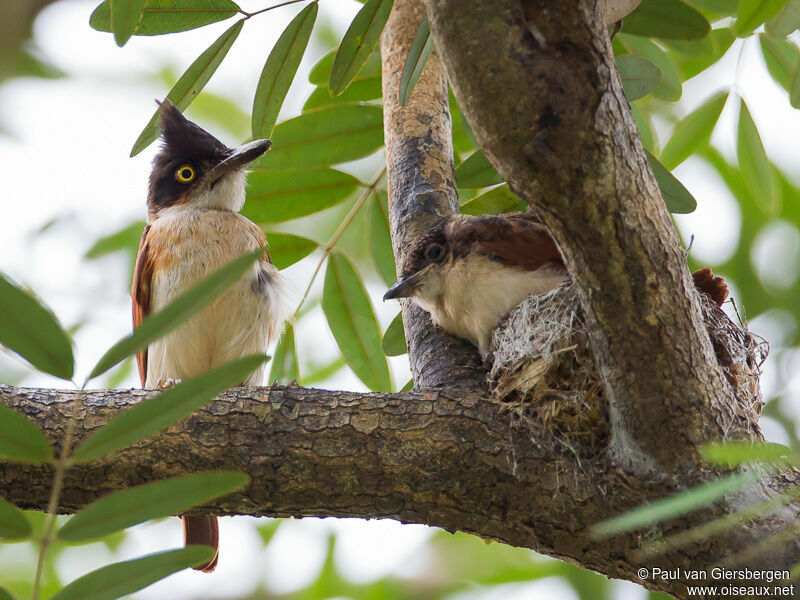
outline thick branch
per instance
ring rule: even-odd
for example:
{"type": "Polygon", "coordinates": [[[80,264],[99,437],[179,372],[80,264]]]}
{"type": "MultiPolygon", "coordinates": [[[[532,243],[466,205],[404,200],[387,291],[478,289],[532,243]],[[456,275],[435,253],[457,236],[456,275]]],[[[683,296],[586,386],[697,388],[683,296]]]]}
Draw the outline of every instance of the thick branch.
{"type": "MultiPolygon", "coordinates": [[[[458,211],[458,197],[454,177],[451,124],[448,103],[447,83],[436,53],[432,53],[407,105],[400,106],[398,96],[400,78],[409,48],[422,18],[423,9],[421,0],[396,0],[381,40],[384,114],[390,221],[396,264],[401,268],[407,251],[417,237],[440,217],[458,211]]],[[[428,314],[409,302],[403,301],[403,317],[412,373],[416,387],[444,387],[476,391],[484,389],[484,374],[476,349],[468,343],[433,328],[428,314]]]]}
{"type": "Polygon", "coordinates": [[[734,428],[730,388],[717,366],[680,244],[645,157],[617,72],[597,0],[552,1],[548,0],[427,0],[432,31],[456,97],[482,148],[514,190],[539,212],[556,239],[579,289],[598,366],[608,392],[616,463],[636,474],[657,473],[685,483],[699,479],[697,445],[711,439],[746,435],[734,428]]]}
{"type": "MultiPolygon", "coordinates": [[[[636,580],[636,571],[646,565],[631,555],[641,538],[636,534],[598,543],[588,538],[587,528],[594,523],[673,489],[668,482],[630,478],[609,464],[601,449],[587,445],[553,450],[520,415],[499,403],[468,392],[425,391],[396,394],[358,394],[297,388],[235,388],[179,425],[107,458],[68,470],[60,511],[72,512],[106,493],[138,484],[195,471],[230,469],[248,473],[253,481],[247,489],[208,504],[202,511],[221,515],[318,516],[389,518],[468,532],[564,558],[615,577],[636,580]]],[[[789,509],[741,531],[736,538],[721,536],[654,562],[664,568],[707,568],[734,551],[784,529],[797,513],[789,509]]],[[[31,416],[56,444],[60,442],[78,393],[0,386],[0,403],[31,416]]],[[[24,508],[43,510],[47,503],[51,477],[49,467],[0,462],[0,495],[24,508]]],[[[78,411],[77,443],[129,406],[157,391],[89,391],[78,411]]],[[[750,567],[783,568],[799,555],[796,542],[784,547],[778,544],[750,567]]],[[[645,584],[685,597],[684,583],[653,580],[645,584]]],[[[665,534],[682,529],[690,523],[681,519],[665,528],[665,534]]],[[[697,521],[721,512],[716,509],[698,514],[697,521]]]]}

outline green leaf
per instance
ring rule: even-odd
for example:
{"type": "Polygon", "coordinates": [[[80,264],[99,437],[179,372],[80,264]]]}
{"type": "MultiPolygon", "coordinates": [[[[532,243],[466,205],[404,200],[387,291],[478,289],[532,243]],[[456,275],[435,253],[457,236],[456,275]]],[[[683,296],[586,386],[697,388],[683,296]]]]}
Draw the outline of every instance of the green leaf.
{"type": "Polygon", "coordinates": [[[430,35],[430,27],[427,15],[421,23],[409,49],[404,65],[399,85],[399,102],[401,106],[405,106],[410,98],[414,88],[434,47],[433,39],[430,35]]]}
{"type": "Polygon", "coordinates": [[[52,597],[51,600],[114,600],[142,589],[176,572],[192,566],[196,566],[211,560],[214,554],[214,549],[208,546],[192,545],[182,549],[155,553],[135,559],[112,564],[91,572],[73,581],[52,597]]]}
{"type": "Polygon", "coordinates": [[[701,38],[707,35],[710,30],[710,25],[703,15],[693,8],[678,0],[642,0],[638,7],[623,20],[623,29],[625,33],[647,37],[691,40],[701,38]]]}
{"type": "Polygon", "coordinates": [[[780,11],[770,20],[766,23],[765,30],[771,35],[777,37],[786,37],[792,33],[800,27],[800,0],[788,0],[780,11]]]}
{"type": "Polygon", "coordinates": [[[661,74],[658,68],[649,61],[635,55],[626,54],[616,57],[616,63],[622,82],[623,89],[629,101],[635,100],[645,96],[654,90],[659,84],[661,80],[661,74]]]}
{"type": "Polygon", "coordinates": [[[130,39],[143,16],[146,0],[111,0],[110,13],[110,17],[111,25],[117,45],[121,47],[130,39]]]}
{"type": "MultiPolygon", "coordinates": [[[[327,54],[321,59],[317,63],[311,70],[309,74],[309,82],[316,86],[328,88],[328,86],[331,72],[337,51],[335,48],[327,54]]],[[[353,79],[354,82],[364,79],[380,78],[382,72],[381,57],[377,48],[370,56],[365,64],[353,79]]]]}
{"type": "MultiPolygon", "coordinates": [[[[194,61],[174,85],[167,95],[167,99],[171,100],[181,111],[185,110],[208,82],[225,57],[238,36],[244,24],[244,20],[240,20],[227,30],[207,49],[194,61]]],[[[158,137],[158,112],[157,110],[136,141],[131,151],[130,157],[138,154],[158,137]]]]}
{"type": "Polygon", "coordinates": [[[242,214],[257,223],[276,223],[310,215],[340,203],[358,188],[359,182],[356,178],[346,173],[332,169],[322,169],[318,168],[299,171],[257,170],[251,172],[248,178],[248,195],[242,214]]]}
{"type": "Polygon", "coordinates": [[[737,153],[738,163],[746,186],[755,201],[765,214],[771,214],[777,209],[775,187],[772,170],[756,126],[744,101],[742,99],[739,118],[737,142],[737,153]]]}
{"type": "Polygon", "coordinates": [[[477,150],[455,168],[457,187],[466,189],[475,188],[482,188],[504,182],[502,178],[481,150],[477,150]]]}
{"type": "Polygon", "coordinates": [[[294,330],[292,325],[287,325],[285,331],[279,341],[276,348],[273,359],[269,378],[269,382],[285,385],[294,380],[299,380],[299,365],[296,350],[294,330]]]}
{"type": "Polygon", "coordinates": [[[644,114],[635,104],[631,104],[631,111],[637,126],[641,141],[645,148],[654,153],[656,146],[656,139],[652,127],[649,114],[644,114]]]}
{"type": "Polygon", "coordinates": [[[697,109],[688,115],[677,124],[669,141],[662,152],[661,160],[666,168],[673,169],[690,156],[703,144],[707,143],[722,111],[728,97],[728,92],[721,92],[713,96],[697,109]]]}
{"type": "Polygon", "coordinates": [[[114,252],[124,250],[132,254],[134,258],[137,255],[139,243],[144,229],[147,224],[143,221],[137,221],[107,236],[98,239],[92,247],[86,252],[85,257],[88,259],[96,259],[114,252]]]}
{"type": "Polygon", "coordinates": [[[201,375],[196,376],[146,399],[128,409],[86,439],[73,453],[73,459],[79,463],[89,462],[148,437],[180,421],[211,401],[230,387],[241,384],[248,376],[268,359],[265,355],[253,354],[212,369],[201,375]]]}
{"type": "Polygon", "coordinates": [[[780,444],[767,442],[757,442],[739,440],[724,442],[715,442],[704,445],[701,449],[701,453],[706,460],[716,465],[725,466],[738,466],[743,464],[759,462],[771,462],[783,459],[791,455],[791,449],[780,444]]]}
{"type": "Polygon", "coordinates": [[[800,64],[800,50],[792,43],[782,39],[778,39],[762,33],[759,36],[762,52],[767,67],[774,80],[788,91],[791,91],[792,76],[798,64],[800,64]]]}
{"type": "Polygon", "coordinates": [[[0,456],[15,461],[31,463],[44,463],[53,457],[52,449],[49,441],[42,431],[29,419],[20,413],[0,404],[0,456]]]}
{"type": "Polygon", "coordinates": [[[6,589],[1,586],[0,587],[0,600],[15,600],[15,599],[6,589]]]}
{"type": "Polygon", "coordinates": [[[354,103],[378,99],[382,97],[382,85],[380,76],[367,79],[362,79],[354,80],[348,88],[341,94],[335,97],[331,97],[328,88],[322,86],[315,88],[303,106],[302,112],[306,113],[320,108],[339,104],[354,103]]]}
{"type": "Polygon", "coordinates": [[[682,92],[682,80],[677,68],[665,52],[649,39],[632,35],[618,34],[615,39],[631,52],[646,59],[655,65],[661,73],[661,81],[653,92],[654,97],[669,101],[676,101],[680,99],[682,92]]]}
{"type": "Polygon", "coordinates": [[[732,44],[735,38],[732,29],[725,27],[712,30],[705,39],[693,41],[681,41],[673,40],[665,43],[683,54],[674,57],[677,61],[680,74],[683,80],[688,80],[714,64],[722,57],[732,44]]]}
{"type": "Polygon", "coordinates": [[[17,539],[28,537],[32,532],[30,524],[21,510],[11,503],[0,497],[0,538],[17,539]]]}
{"type": "Polygon", "coordinates": [[[667,209],[672,213],[684,214],[693,212],[696,208],[696,201],[690,193],[671,173],[660,161],[647,150],[645,150],[649,162],[655,178],[658,184],[667,209]]]}
{"type": "Polygon", "coordinates": [[[370,246],[373,259],[381,278],[389,285],[393,284],[396,279],[396,268],[390,234],[388,215],[388,200],[385,190],[375,194],[371,208],[370,223],[370,246]]]}
{"type": "Polygon", "coordinates": [[[677,517],[715,501],[753,482],[758,478],[757,474],[750,472],[733,474],[660,500],[655,501],[594,525],[591,529],[592,536],[596,539],[600,539],[627,532],[671,518],[677,517]]]}
{"type": "Polygon", "coordinates": [[[692,0],[692,4],[696,7],[706,10],[706,11],[716,13],[720,16],[728,16],[735,15],[738,7],[738,0],[692,0]]]}
{"type": "Polygon", "coordinates": [[[152,519],[157,519],[181,513],[215,498],[226,495],[247,485],[251,479],[245,474],[231,471],[221,471],[186,475],[149,483],[111,493],[81,509],[58,532],[58,538],[64,541],[75,542],[98,538],[152,519]]]}
{"type": "Polygon", "coordinates": [[[12,77],[31,77],[47,79],[60,79],[66,77],[66,73],[53,64],[46,58],[39,55],[35,48],[26,45],[16,51],[16,56],[12,58],[11,62],[13,69],[7,76],[12,77]]]}
{"type": "Polygon", "coordinates": [[[414,385],[413,379],[409,379],[406,383],[399,391],[402,392],[409,391],[413,389],[414,385]]]}
{"type": "Polygon", "coordinates": [[[330,257],[325,277],[322,306],[331,330],[345,360],[357,376],[373,391],[390,391],[392,386],[387,361],[381,349],[381,334],[368,295],[360,278],[352,264],[341,253],[335,253],[330,257]]]}
{"type": "Polygon", "coordinates": [[[91,372],[88,379],[92,379],[103,373],[127,357],[144,349],[152,342],[176,328],[209,304],[218,296],[237,281],[251,268],[252,264],[263,256],[265,249],[261,248],[235,259],[206,277],[157,312],[148,317],[129,335],[122,338],[105,353],[91,372]]]}
{"type": "MultiPolygon", "coordinates": [[[[230,0],[147,0],[141,19],[134,31],[134,35],[152,36],[189,30],[227,19],[239,12],[239,6],[230,0]]],[[[90,18],[90,26],[96,30],[107,32],[111,32],[111,0],[105,0],[93,12],[90,18]]]]}
{"type": "Polygon", "coordinates": [[[277,125],[272,136],[272,150],[254,163],[253,168],[274,170],[305,169],[347,162],[372,154],[383,145],[383,113],[380,107],[365,105],[335,105],[306,113],[277,125]]]}
{"type": "Polygon", "coordinates": [[[794,68],[794,72],[792,74],[792,79],[791,88],[789,91],[789,100],[794,108],[800,108],[800,64],[794,68]]]}
{"type": "Polygon", "coordinates": [[[478,216],[485,214],[492,214],[513,212],[526,210],[527,206],[521,198],[512,192],[507,183],[488,190],[478,195],[461,205],[460,212],[466,214],[478,216]]]}
{"type": "Polygon", "coordinates": [[[456,150],[456,159],[472,152],[477,146],[474,135],[464,117],[452,92],[449,92],[449,106],[452,122],[452,133],[454,149],[456,150]]]}
{"type": "Polygon", "coordinates": [[[39,370],[66,380],[71,380],[74,370],[74,359],[70,339],[52,312],[38,301],[35,296],[15,285],[0,272],[0,344],[18,354],[39,370]]]}
{"type": "Polygon", "coordinates": [[[800,64],[798,64],[793,71],[792,76],[790,87],[790,101],[791,105],[795,108],[800,108],[800,64]]]}
{"type": "Polygon", "coordinates": [[[271,135],[281,108],[301,61],[309,40],[317,16],[318,6],[317,2],[312,2],[293,19],[281,35],[270,53],[262,71],[255,96],[252,117],[252,135],[254,139],[267,138],[271,135]]]}
{"type": "Polygon", "coordinates": [[[279,269],[284,269],[301,260],[312,253],[318,246],[317,242],[309,239],[288,234],[270,232],[268,235],[268,245],[272,262],[279,269]]]}
{"type": "Polygon", "coordinates": [[[300,386],[312,386],[328,380],[331,377],[346,366],[344,359],[340,356],[329,363],[316,367],[312,365],[309,373],[302,376],[299,380],[300,386]]]}
{"type": "Polygon", "coordinates": [[[737,13],[737,18],[733,28],[738,37],[743,37],[749,34],[760,25],[775,16],[783,7],[788,0],[740,0],[737,13]]]}
{"type": "Polygon", "coordinates": [[[393,0],[369,0],[361,9],[354,18],[344,36],[334,59],[329,81],[329,87],[333,96],[341,94],[351,82],[367,61],[376,46],[392,8],[393,0]]]}
{"type": "Polygon", "coordinates": [[[251,116],[249,112],[244,110],[234,101],[223,96],[205,90],[196,96],[192,103],[186,110],[185,115],[191,120],[221,129],[234,138],[244,138],[249,135],[251,124],[251,116]]]}
{"type": "Polygon", "coordinates": [[[384,334],[381,342],[381,346],[386,356],[399,356],[407,353],[408,351],[402,318],[402,313],[398,313],[387,328],[384,334]]]}

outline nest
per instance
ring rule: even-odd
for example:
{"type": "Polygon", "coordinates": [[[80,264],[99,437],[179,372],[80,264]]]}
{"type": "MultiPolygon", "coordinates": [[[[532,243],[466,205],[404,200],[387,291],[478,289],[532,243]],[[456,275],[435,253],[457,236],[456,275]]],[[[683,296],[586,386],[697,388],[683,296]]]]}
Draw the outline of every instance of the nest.
{"type": "MultiPolygon", "coordinates": [[[[572,283],[566,283],[545,294],[530,296],[504,316],[494,333],[487,361],[491,365],[488,377],[494,398],[520,414],[528,424],[537,442],[550,446],[555,443],[583,453],[599,451],[606,447],[610,431],[607,404],[601,378],[597,372],[576,290],[572,283]]],[[[718,361],[734,391],[736,416],[755,426],[763,404],[759,384],[761,367],[767,355],[768,345],[763,339],[749,332],[745,324],[735,324],[710,298],[701,293],[703,314],[718,361]]]]}

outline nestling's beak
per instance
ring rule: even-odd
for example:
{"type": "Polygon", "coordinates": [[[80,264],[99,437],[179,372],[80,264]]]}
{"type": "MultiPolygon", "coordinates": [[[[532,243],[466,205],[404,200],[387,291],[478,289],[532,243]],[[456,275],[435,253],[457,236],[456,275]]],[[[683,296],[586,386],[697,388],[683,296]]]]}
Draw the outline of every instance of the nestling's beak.
{"type": "Polygon", "coordinates": [[[399,280],[392,286],[388,290],[383,297],[384,301],[391,299],[395,299],[411,297],[418,288],[420,284],[430,269],[434,265],[430,264],[415,273],[399,280]]]}
{"type": "Polygon", "coordinates": [[[226,158],[221,161],[210,170],[207,176],[208,180],[213,184],[226,174],[240,169],[249,164],[264,154],[271,147],[271,141],[266,139],[262,139],[253,141],[235,148],[226,158]]]}

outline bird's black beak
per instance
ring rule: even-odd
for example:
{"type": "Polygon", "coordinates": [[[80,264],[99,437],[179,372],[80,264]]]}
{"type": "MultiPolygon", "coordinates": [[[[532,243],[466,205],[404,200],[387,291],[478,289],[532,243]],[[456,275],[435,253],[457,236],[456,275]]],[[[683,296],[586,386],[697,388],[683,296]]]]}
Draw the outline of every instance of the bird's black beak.
{"type": "Polygon", "coordinates": [[[432,265],[429,265],[407,277],[402,278],[389,288],[383,297],[383,301],[395,299],[411,297],[418,288],[420,283],[425,276],[432,265]]]}
{"type": "Polygon", "coordinates": [[[261,139],[250,142],[232,149],[232,152],[224,159],[212,168],[207,177],[212,184],[217,181],[226,174],[240,169],[249,164],[267,152],[271,146],[271,141],[266,139],[261,139]]]}

